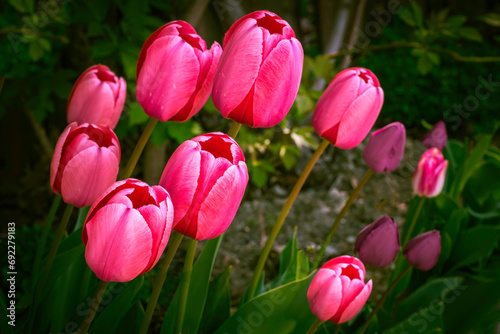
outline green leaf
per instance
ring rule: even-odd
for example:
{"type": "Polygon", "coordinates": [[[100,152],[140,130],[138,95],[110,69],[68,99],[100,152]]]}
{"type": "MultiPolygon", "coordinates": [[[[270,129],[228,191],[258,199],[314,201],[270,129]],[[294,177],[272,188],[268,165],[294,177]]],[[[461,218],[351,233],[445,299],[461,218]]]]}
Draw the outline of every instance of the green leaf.
{"type": "Polygon", "coordinates": [[[200,327],[200,334],[210,334],[214,332],[216,328],[230,317],[231,313],[231,299],[229,287],[229,281],[231,270],[231,266],[230,266],[215,278],[210,284],[207,297],[205,309],[204,310],[200,327]]]}
{"type": "Polygon", "coordinates": [[[417,67],[421,74],[425,74],[424,75],[430,72],[433,66],[433,62],[432,61],[428,56],[424,55],[418,58],[417,67]]]}
{"type": "Polygon", "coordinates": [[[498,27],[500,27],[500,14],[496,13],[489,13],[479,16],[478,19],[479,19],[487,24],[491,26],[498,27]]]}
{"type": "Polygon", "coordinates": [[[500,192],[500,177],[498,177],[500,174],[500,166],[490,162],[481,165],[471,176],[467,182],[466,187],[471,194],[474,199],[481,205],[483,205],[487,199],[493,196],[496,199],[498,199],[500,192]]]}
{"type": "Polygon", "coordinates": [[[415,27],[416,25],[415,19],[412,12],[409,7],[404,7],[404,9],[399,13],[399,17],[408,25],[412,27],[415,27]]]}
{"type": "Polygon", "coordinates": [[[12,307],[10,303],[10,301],[15,299],[13,299],[9,298],[9,305],[6,305],[6,299],[4,293],[0,289],[0,316],[2,317],[2,321],[0,325],[0,330],[2,333],[9,334],[14,334],[14,330],[16,327],[8,324],[8,323],[14,320],[14,325],[18,325],[16,316],[14,313],[13,318],[10,318],[10,310],[7,310],[7,307],[11,308],[12,307]]]}
{"type": "Polygon", "coordinates": [[[32,41],[29,46],[28,52],[32,60],[37,61],[42,57],[45,51],[44,46],[42,41],[41,43],[39,38],[37,38],[32,41]]]}
{"type": "Polygon", "coordinates": [[[444,325],[442,316],[444,309],[444,302],[438,299],[434,299],[437,301],[425,308],[419,307],[417,311],[413,312],[412,315],[395,326],[382,332],[384,334],[417,333],[424,333],[428,334],[435,333],[443,333],[444,325]]]}
{"type": "Polygon", "coordinates": [[[122,318],[117,327],[115,333],[139,333],[140,329],[145,313],[145,312],[140,302],[141,301],[137,301],[122,318]]]}
{"type": "Polygon", "coordinates": [[[460,27],[467,21],[467,16],[457,15],[452,17],[451,17],[447,20],[447,24],[450,28],[454,29],[458,29],[460,27]]]}
{"type": "Polygon", "coordinates": [[[413,17],[415,21],[416,26],[421,27],[423,26],[423,14],[420,5],[416,2],[415,1],[411,3],[411,7],[413,11],[413,17]]]}
{"type": "Polygon", "coordinates": [[[462,174],[461,175],[460,182],[455,196],[458,196],[462,191],[464,187],[468,180],[479,167],[482,160],[487,151],[492,139],[492,135],[483,135],[483,136],[467,157],[462,174]]]}
{"type": "Polygon", "coordinates": [[[473,227],[462,232],[459,236],[454,251],[451,256],[449,262],[452,270],[475,263],[484,258],[488,258],[497,246],[500,239],[500,227],[492,226],[482,225],[480,226],[473,227]]]}
{"type": "Polygon", "coordinates": [[[311,313],[307,297],[307,291],[314,275],[312,273],[310,276],[269,291],[256,297],[242,306],[226,321],[215,332],[216,334],[235,333],[248,333],[271,334],[281,333],[300,334],[306,333],[317,318],[311,313]]]}
{"type": "Polygon", "coordinates": [[[33,13],[34,11],[34,0],[9,0],[9,3],[18,11],[22,13],[33,13]]]}
{"type": "Polygon", "coordinates": [[[286,170],[289,170],[294,167],[297,161],[297,157],[300,155],[300,151],[294,146],[288,145],[281,145],[279,152],[279,154],[280,158],[284,165],[286,170]]]}
{"type": "Polygon", "coordinates": [[[474,28],[470,27],[461,27],[459,30],[459,35],[464,38],[470,40],[480,42],[482,41],[482,37],[478,30],[474,28]]]}
{"type": "Polygon", "coordinates": [[[125,77],[129,80],[134,80],[136,76],[136,70],[137,60],[141,49],[136,48],[133,44],[129,43],[125,43],[127,44],[121,46],[119,54],[120,54],[120,58],[122,62],[125,73],[125,77]]]}
{"type": "Polygon", "coordinates": [[[129,111],[129,125],[131,126],[139,124],[144,124],[149,118],[149,117],[144,111],[138,102],[134,101],[129,104],[128,113],[129,111]]]}
{"type": "MultiPolygon", "coordinates": [[[[213,266],[223,235],[217,238],[208,240],[193,267],[190,283],[183,326],[183,334],[197,333],[200,325],[207,298],[209,284],[213,266]]],[[[180,296],[180,290],[177,289],[165,316],[161,332],[163,334],[169,333],[173,334],[175,330],[175,324],[177,313],[177,306],[180,296]]]]}

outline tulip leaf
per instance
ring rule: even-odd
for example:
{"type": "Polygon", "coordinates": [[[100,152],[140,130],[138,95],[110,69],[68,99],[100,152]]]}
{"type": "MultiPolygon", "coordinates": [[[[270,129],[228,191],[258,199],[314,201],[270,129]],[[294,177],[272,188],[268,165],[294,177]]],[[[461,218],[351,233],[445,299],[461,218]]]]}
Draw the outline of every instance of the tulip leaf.
{"type": "Polygon", "coordinates": [[[210,283],[205,307],[200,328],[200,334],[212,334],[217,328],[217,327],[229,318],[231,314],[231,299],[229,285],[229,281],[231,270],[231,266],[229,266],[210,283]]]}
{"type": "Polygon", "coordinates": [[[129,117],[129,124],[130,126],[138,124],[143,124],[147,121],[149,117],[144,111],[138,102],[131,102],[128,107],[129,117]]]}
{"type": "Polygon", "coordinates": [[[215,331],[216,334],[235,333],[248,333],[271,334],[282,333],[301,334],[306,333],[316,319],[310,310],[307,295],[308,288],[313,278],[314,274],[310,274],[307,278],[292,282],[272,290],[266,292],[254,298],[243,305],[215,331]]]}
{"type": "MultiPolygon", "coordinates": [[[[208,290],[213,266],[223,235],[207,241],[202,251],[198,257],[193,267],[188,294],[183,326],[183,334],[197,333],[201,322],[207,298],[208,290]]],[[[175,333],[175,324],[177,313],[177,307],[180,296],[179,286],[176,291],[165,316],[161,331],[162,334],[175,333]]]]}
{"type": "MultiPolygon", "coordinates": [[[[111,333],[118,332],[116,329],[121,321],[137,301],[138,293],[144,282],[144,275],[141,275],[130,282],[110,284],[103,297],[100,306],[105,308],[101,313],[96,315],[96,318],[92,324],[90,330],[91,333],[111,333]]],[[[139,327],[143,319],[137,319],[138,325],[139,327]]],[[[90,292],[95,293],[95,290],[90,292]]]]}
{"type": "Polygon", "coordinates": [[[115,332],[118,333],[140,333],[140,327],[142,323],[145,313],[145,312],[140,302],[141,301],[137,301],[129,310],[123,317],[121,321],[119,322],[115,332]]]}
{"type": "Polygon", "coordinates": [[[406,319],[402,321],[395,326],[382,332],[384,334],[419,333],[442,333],[444,327],[443,320],[444,302],[436,298],[435,301],[426,308],[419,307],[406,319]]]}
{"type": "Polygon", "coordinates": [[[491,162],[486,163],[481,165],[469,179],[467,183],[466,188],[469,192],[471,196],[478,204],[482,206],[488,199],[492,197],[498,201],[500,194],[500,177],[491,177],[495,175],[500,175],[500,166],[496,164],[491,162]]]}
{"type": "MultiPolygon", "coordinates": [[[[10,318],[9,317],[10,311],[6,309],[8,308],[6,307],[12,307],[10,303],[10,301],[14,299],[9,299],[9,305],[6,305],[6,299],[4,293],[0,289],[0,316],[2,317],[2,321],[0,325],[0,332],[2,333],[9,334],[14,333],[15,326],[9,325],[9,324],[12,320],[16,320],[16,316],[14,316],[14,319],[10,318]]],[[[17,321],[14,321],[14,324],[18,325],[17,321]]]]}
{"type": "Polygon", "coordinates": [[[460,234],[456,243],[456,246],[449,260],[449,265],[452,271],[455,269],[475,263],[482,259],[490,256],[493,251],[497,246],[500,239],[500,227],[494,226],[482,225],[473,227],[464,231],[460,234]]]}

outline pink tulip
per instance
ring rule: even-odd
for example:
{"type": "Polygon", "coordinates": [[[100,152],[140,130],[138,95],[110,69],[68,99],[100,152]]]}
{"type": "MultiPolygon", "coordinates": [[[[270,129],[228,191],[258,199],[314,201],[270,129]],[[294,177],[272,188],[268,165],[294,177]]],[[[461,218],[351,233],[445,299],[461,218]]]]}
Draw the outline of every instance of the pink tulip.
{"type": "Polygon", "coordinates": [[[175,209],[175,213],[173,229],[196,240],[203,240],[217,237],[227,229],[234,217],[243,197],[248,180],[248,174],[243,153],[237,143],[227,135],[220,133],[210,133],[198,136],[181,144],[169,159],[161,177],[160,184],[170,193],[175,209]]]}
{"type": "Polygon", "coordinates": [[[81,74],[74,85],[68,100],[67,111],[67,117],[68,123],[75,122],[79,124],[88,123],[107,126],[114,129],[121,115],[126,96],[126,81],[122,78],[118,78],[107,66],[101,65],[94,65],[81,74]]]}
{"type": "Polygon", "coordinates": [[[163,122],[167,120],[181,122],[187,121],[201,109],[207,100],[211,92],[216,68],[222,51],[218,43],[214,42],[210,50],[207,49],[205,41],[199,36],[190,24],[180,20],[171,22],[159,28],[145,42],[140,53],[137,65],[137,84],[136,95],[139,103],[148,115],[163,122]]]}
{"type": "Polygon", "coordinates": [[[241,18],[234,23],[224,37],[224,51],[216,73],[212,96],[215,107],[227,118],[252,127],[271,127],[277,124],[286,116],[294,101],[298,91],[301,78],[303,63],[303,50],[300,42],[295,38],[295,34],[288,23],[275,14],[268,11],[256,11],[241,18]]]}
{"type": "Polygon", "coordinates": [[[398,122],[394,122],[385,126],[381,129],[372,133],[368,143],[363,151],[362,156],[368,166],[374,171],[378,173],[383,171],[389,173],[398,168],[403,157],[404,153],[406,133],[404,125],[398,122]]]}
{"type": "Polygon", "coordinates": [[[365,268],[362,262],[357,258],[350,256],[340,256],[329,261],[320,268],[310,285],[307,295],[312,312],[319,320],[324,321],[330,320],[334,323],[339,324],[350,320],[360,311],[366,302],[372,290],[372,280],[365,284],[365,268]]]}
{"type": "Polygon", "coordinates": [[[362,68],[349,68],[337,74],[318,101],[313,114],[313,126],[315,131],[322,137],[328,140],[335,146],[342,149],[350,149],[358,145],[366,136],[374,124],[379,114],[382,107],[384,96],[383,91],[376,76],[369,70],[362,68]]]}
{"type": "Polygon", "coordinates": [[[385,215],[361,230],[357,237],[355,245],[355,252],[359,254],[359,258],[365,263],[377,267],[386,267],[395,259],[400,249],[400,243],[397,225],[391,217],[385,215]]]}
{"type": "Polygon", "coordinates": [[[443,188],[448,165],[448,161],[444,159],[442,154],[438,148],[431,148],[423,154],[414,173],[412,178],[413,188],[416,194],[420,196],[434,197],[440,194],[443,188]]]}
{"type": "Polygon", "coordinates": [[[174,212],[170,197],[166,190],[160,186],[151,186],[141,181],[134,179],[127,179],[115,183],[105,191],[92,206],[86,218],[82,236],[83,242],[86,247],[85,256],[88,265],[100,280],[107,281],[125,282],[129,281],[153,268],[160,258],[167,244],[171,231],[174,212]]]}
{"type": "Polygon", "coordinates": [[[410,240],[406,246],[404,252],[404,254],[409,264],[422,271],[427,271],[433,268],[438,261],[441,250],[441,240],[439,231],[433,230],[419,235],[410,240]]]}
{"type": "Polygon", "coordinates": [[[427,148],[431,148],[435,147],[442,151],[445,147],[447,142],[447,135],[446,126],[443,121],[438,121],[433,128],[433,129],[426,133],[423,140],[423,145],[427,148]]]}
{"type": "Polygon", "coordinates": [[[116,181],[121,154],[118,139],[112,130],[106,126],[93,125],[86,123],[79,126],[74,122],[67,126],[57,142],[51,165],[50,180],[52,189],[56,194],[61,194],[65,202],[80,208],[90,205],[100,196],[103,191],[116,181]]]}

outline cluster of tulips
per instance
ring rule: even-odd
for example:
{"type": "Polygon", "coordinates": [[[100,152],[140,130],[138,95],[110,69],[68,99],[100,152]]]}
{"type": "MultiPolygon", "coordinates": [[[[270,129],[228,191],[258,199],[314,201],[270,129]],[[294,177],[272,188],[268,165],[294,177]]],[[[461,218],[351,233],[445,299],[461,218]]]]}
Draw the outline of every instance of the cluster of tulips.
{"type": "MultiPolygon", "coordinates": [[[[144,44],[137,63],[137,100],[151,119],[145,132],[150,134],[157,121],[187,121],[200,110],[211,94],[215,106],[223,116],[233,121],[229,135],[221,133],[207,133],[186,141],[178,147],[168,161],[157,185],[151,185],[130,177],[144,144],[138,144],[128,165],[117,182],[121,155],[119,141],[113,131],[120,117],[126,94],[126,83],[104,65],[92,66],[79,77],[69,97],[67,111],[68,125],[58,140],[51,166],[50,182],[54,192],[61,195],[65,202],[80,208],[91,205],[83,227],[86,263],[103,282],[125,282],[149,271],[158,263],[167,245],[175,251],[183,235],[197,241],[215,238],[224,233],[232,221],[242,200],[249,179],[244,155],[235,138],[241,124],[256,128],[272,127],[282,121],[293,104],[299,88],[303,63],[303,50],[290,25],[275,14],[267,11],[256,11],[237,20],[224,37],[223,48],[215,41],[209,50],[205,42],[188,23],[181,21],[170,22],[153,33],[144,44]],[[172,229],[181,236],[169,242],[172,229]]],[[[324,139],[287,201],[288,208],[283,211],[273,229],[262,252],[250,286],[250,296],[255,295],[255,287],[272,244],[293,201],[314,163],[330,143],[339,149],[351,149],[362,142],[373,126],[382,108],[384,95],[378,79],[371,71],[363,68],[349,68],[340,72],[329,85],[317,103],[312,120],[315,131],[324,139]]],[[[365,264],[383,267],[389,265],[400,251],[400,243],[396,223],[386,215],[361,231],[356,242],[356,251],[360,257],[343,256],[330,260],[317,273],[309,288],[308,297],[311,309],[321,322],[329,320],[337,324],[351,320],[361,309],[372,291],[372,281],[365,283],[365,264]]],[[[402,123],[392,123],[373,133],[362,153],[371,173],[390,173],[398,167],[402,159],[405,145],[405,129],[402,123]]],[[[425,138],[430,148],[422,157],[413,176],[414,191],[423,198],[437,196],[443,187],[447,164],[437,147],[446,137],[433,135],[425,138]]],[[[440,249],[439,231],[431,231],[404,242],[404,253],[409,264],[421,270],[428,270],[435,265],[440,249]]],[[[157,300],[151,298],[143,328],[147,329],[157,300]]],[[[317,267],[325,250],[314,260],[317,267]]],[[[329,243],[335,227],[324,245],[329,243]]]]}

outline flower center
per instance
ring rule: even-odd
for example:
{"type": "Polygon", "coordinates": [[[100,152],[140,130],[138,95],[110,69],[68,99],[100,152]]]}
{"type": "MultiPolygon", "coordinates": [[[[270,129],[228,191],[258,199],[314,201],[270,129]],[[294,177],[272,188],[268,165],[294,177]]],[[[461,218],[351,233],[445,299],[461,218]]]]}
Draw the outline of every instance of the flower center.
{"type": "Polygon", "coordinates": [[[202,150],[209,152],[216,158],[221,157],[226,159],[232,163],[233,161],[233,156],[231,150],[232,143],[224,141],[221,137],[217,136],[213,136],[205,141],[199,142],[202,150]]]}
{"type": "Polygon", "coordinates": [[[279,22],[278,22],[276,18],[267,14],[265,14],[265,16],[257,20],[257,25],[268,30],[270,34],[281,34],[283,33],[283,29],[286,25],[279,22]]]}
{"type": "Polygon", "coordinates": [[[351,280],[356,279],[361,279],[358,269],[351,265],[346,266],[348,267],[342,268],[342,273],[340,274],[349,277],[351,280]]]}

